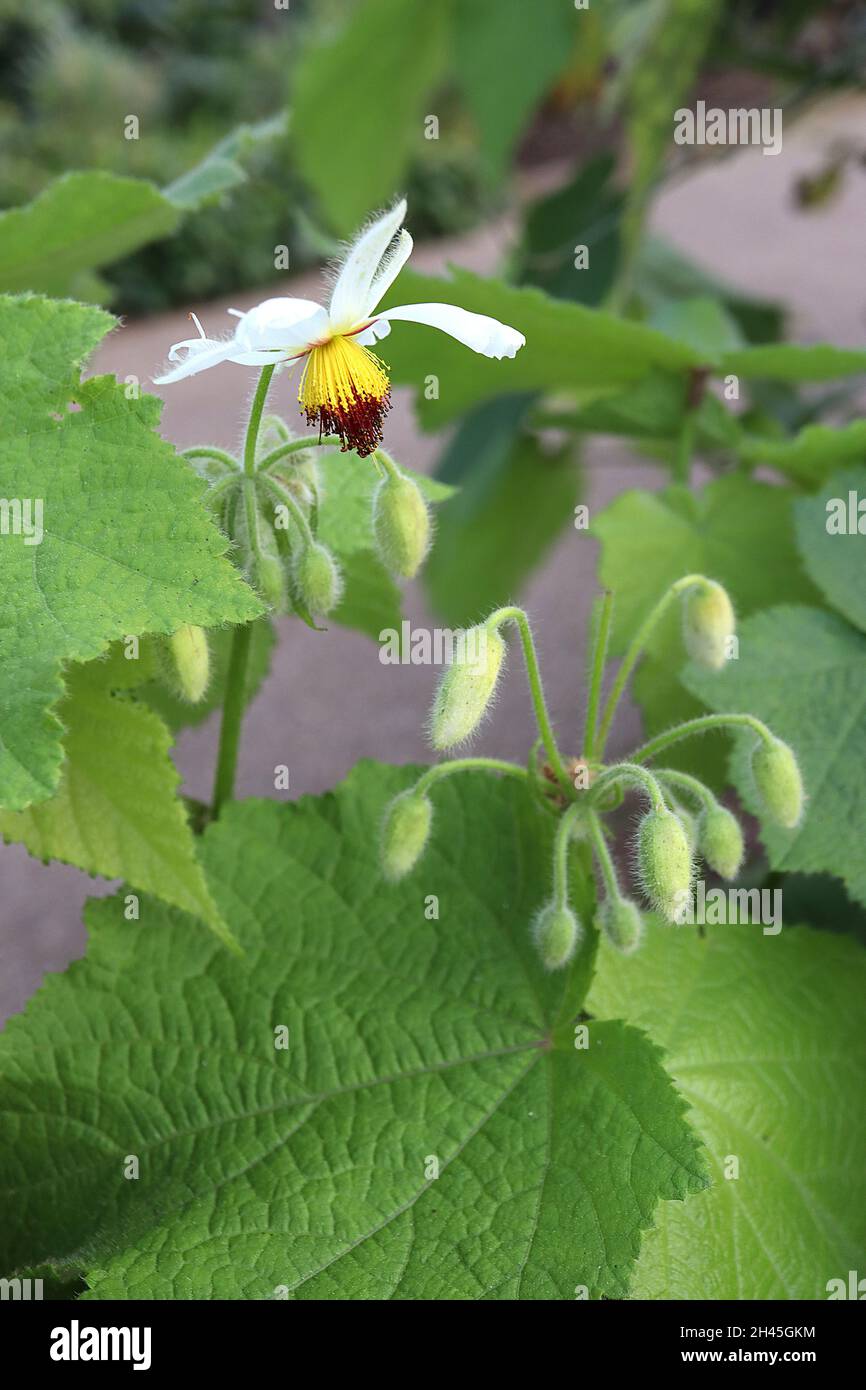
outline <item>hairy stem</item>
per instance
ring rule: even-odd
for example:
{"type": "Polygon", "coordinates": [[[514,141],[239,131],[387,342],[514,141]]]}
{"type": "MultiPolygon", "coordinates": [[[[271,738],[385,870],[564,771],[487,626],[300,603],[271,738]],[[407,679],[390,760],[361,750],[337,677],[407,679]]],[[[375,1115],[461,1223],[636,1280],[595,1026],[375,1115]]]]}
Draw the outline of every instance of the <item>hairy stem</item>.
{"type": "Polygon", "coordinates": [[[575,821],[582,813],[582,807],[578,804],[573,804],[563,814],[556,828],[553,850],[553,899],[557,908],[566,907],[568,902],[568,849],[575,821]]]}
{"type": "Polygon", "coordinates": [[[310,436],[286,441],[277,446],[264,457],[258,466],[259,471],[265,471],[284,458],[298,452],[313,448],[329,446],[340,442],[338,436],[327,435],[320,438],[316,436],[310,436]]]}
{"type": "MultiPolygon", "coordinates": [[[[225,802],[233,797],[241,727],[245,706],[246,680],[252,631],[252,624],[235,626],[232,638],[221,724],[211,814],[216,818],[225,802]]],[[[244,445],[244,502],[250,536],[254,546],[259,545],[253,481],[257,440],[267,393],[274,370],[274,366],[267,366],[261,372],[251,408],[244,445]]]]}
{"type": "Polygon", "coordinates": [[[612,898],[620,900],[623,896],[599,818],[594,811],[588,811],[587,816],[587,824],[590,838],[594,852],[598,861],[603,881],[608,894],[612,898]]]}
{"type": "Polygon", "coordinates": [[[292,495],[290,490],[281,484],[277,479],[269,477],[265,481],[268,490],[279,503],[287,507],[300,532],[305,545],[313,545],[313,535],[307,518],[296,498],[292,495]]]}
{"type": "Polygon", "coordinates": [[[256,449],[260,425],[267,395],[275,368],[273,364],[263,368],[255,391],[245,438],[244,453],[244,469],[247,476],[252,476],[256,469],[256,449]]]}
{"type": "Polygon", "coordinates": [[[766,742],[772,741],[773,735],[766,725],[752,715],[744,714],[717,714],[697,717],[660,734],[640,747],[631,755],[634,762],[643,762],[675,743],[698,734],[718,729],[743,727],[750,729],[766,742]]]}
{"type": "Polygon", "coordinates": [[[537,723],[550,764],[564,790],[572,797],[574,790],[556,742],[544,695],[536,649],[527,614],[520,607],[504,607],[494,612],[485,622],[486,627],[497,627],[508,621],[512,621],[517,625],[520,636],[529,686],[537,723]]]}
{"type": "Polygon", "coordinates": [[[589,761],[594,755],[599,706],[613,611],[613,594],[607,590],[593,605],[593,633],[589,669],[589,685],[582,746],[582,756],[589,761]]]}
{"type": "Polygon", "coordinates": [[[650,612],[635,634],[625,654],[607,700],[602,718],[596,753],[600,759],[603,754],[611,725],[621,696],[636,664],[653,631],[671,604],[686,588],[707,582],[704,575],[689,574],[674,582],[650,612]]]}
{"type": "Polygon", "coordinates": [[[436,782],[455,773],[474,770],[482,770],[500,773],[527,781],[529,776],[527,769],[507,761],[484,757],[467,757],[433,765],[422,774],[415,786],[415,791],[424,793],[436,782]]]}
{"type": "Polygon", "coordinates": [[[655,776],[645,768],[639,766],[634,762],[616,764],[605,770],[596,780],[592,786],[590,796],[594,804],[603,790],[620,781],[645,793],[656,811],[666,810],[666,804],[662,790],[655,776]]]}
{"type": "Polygon", "coordinates": [[[656,772],[658,779],[664,783],[679,788],[692,795],[701,805],[711,808],[717,804],[715,795],[698,779],[690,775],[675,769],[663,769],[656,772]]]}
{"type": "Polygon", "coordinates": [[[245,704],[245,687],[252,628],[252,623],[234,627],[227,676],[212,804],[212,818],[217,818],[225,802],[233,799],[240,734],[245,704]]]}

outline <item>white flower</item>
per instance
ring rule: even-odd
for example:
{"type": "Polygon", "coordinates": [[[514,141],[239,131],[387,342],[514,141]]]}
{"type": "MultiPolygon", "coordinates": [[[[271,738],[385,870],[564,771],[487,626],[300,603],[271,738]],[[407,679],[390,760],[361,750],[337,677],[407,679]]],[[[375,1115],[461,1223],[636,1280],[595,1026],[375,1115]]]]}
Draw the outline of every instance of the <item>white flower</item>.
{"type": "Polygon", "coordinates": [[[173,345],[168,358],[177,365],[155,381],[157,386],[172,383],[225,361],[258,367],[294,360],[303,362],[298,399],[309,423],[318,422],[321,433],[339,435],[343,447],[367,456],[381,443],[384,417],[389,407],[390,386],[387,368],[368,346],[389,334],[392,321],[404,320],[438,328],[480,354],[493,358],[513,357],[526,340],[522,334],[495,319],[442,303],[409,304],[376,313],[376,308],[412,252],[412,238],[402,226],[407,206],[403,199],[359,234],[344,258],[327,308],[302,298],[270,298],[246,313],[228,310],[239,319],[233,337],[221,341],[207,338],[196,316],[191,315],[201,336],[173,345]]]}

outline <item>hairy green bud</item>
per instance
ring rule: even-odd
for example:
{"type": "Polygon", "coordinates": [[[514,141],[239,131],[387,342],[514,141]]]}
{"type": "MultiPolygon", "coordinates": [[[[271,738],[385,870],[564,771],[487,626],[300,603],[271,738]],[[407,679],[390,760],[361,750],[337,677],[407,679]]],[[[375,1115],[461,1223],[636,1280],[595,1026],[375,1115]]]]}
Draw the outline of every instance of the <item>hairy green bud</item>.
{"type": "Polygon", "coordinates": [[[295,552],[292,577],[298,597],[311,613],[326,615],[339,605],[343,587],[342,577],[334,557],[329,549],[317,540],[302,546],[295,552]]]}
{"type": "Polygon", "coordinates": [[[643,920],[637,905],[629,899],[622,897],[607,897],[600,906],[597,916],[597,925],[615,948],[624,954],[631,954],[640,946],[643,936],[643,920]]]}
{"type": "Polygon", "coordinates": [[[378,485],[373,498],[373,530],[378,552],[384,564],[391,572],[409,579],[413,578],[421,567],[430,545],[431,534],[430,515],[425,501],[416,483],[411,479],[402,475],[397,476],[389,473],[378,485]]]}
{"type": "Polygon", "coordinates": [[[460,633],[454,661],[444,672],[434,700],[430,721],[430,741],[435,749],[446,749],[466,741],[479,725],[492,700],[506,650],[505,643],[497,629],[481,625],[460,633]]]}
{"type": "Polygon", "coordinates": [[[432,804],[425,794],[410,788],[395,797],[386,810],[382,828],[380,847],[382,868],[385,878],[393,882],[402,878],[412,870],[422,855],[429,836],[432,820],[432,804]]]}
{"type": "Polygon", "coordinates": [[[262,553],[255,561],[255,569],[256,585],[265,601],[278,613],[284,612],[286,607],[286,579],[285,566],[277,554],[262,553]]]}
{"type": "Polygon", "coordinates": [[[718,583],[709,580],[686,591],[683,603],[683,641],[689,656],[697,663],[715,671],[723,667],[728,656],[728,641],[735,631],[736,621],[731,601],[725,589],[718,583]]]}
{"type": "Polygon", "coordinates": [[[682,903],[683,894],[690,890],[692,877],[692,856],[686,832],[679,818],[667,809],[654,810],[648,812],[641,820],[638,831],[637,852],[641,883],[649,900],[656,909],[670,921],[674,921],[682,903]]]}
{"type": "Polygon", "coordinates": [[[780,739],[773,737],[768,741],[762,738],[752,752],[751,767],[756,787],[767,814],[780,825],[786,828],[794,828],[801,819],[804,803],[804,790],[800,770],[792,749],[780,739]]]}
{"type": "Polygon", "coordinates": [[[743,862],[745,849],[742,829],[736,817],[726,808],[717,803],[703,811],[699,823],[699,844],[700,852],[709,867],[724,879],[735,879],[743,862]]]}
{"type": "Polygon", "coordinates": [[[537,913],[532,926],[532,934],[545,969],[551,971],[563,968],[572,958],[582,933],[579,921],[573,911],[566,904],[558,905],[552,900],[537,913]]]}
{"type": "Polygon", "coordinates": [[[176,686],[182,698],[194,704],[199,703],[203,697],[208,685],[210,674],[209,652],[206,634],[200,626],[185,624],[170,635],[168,644],[171,655],[176,686]]]}

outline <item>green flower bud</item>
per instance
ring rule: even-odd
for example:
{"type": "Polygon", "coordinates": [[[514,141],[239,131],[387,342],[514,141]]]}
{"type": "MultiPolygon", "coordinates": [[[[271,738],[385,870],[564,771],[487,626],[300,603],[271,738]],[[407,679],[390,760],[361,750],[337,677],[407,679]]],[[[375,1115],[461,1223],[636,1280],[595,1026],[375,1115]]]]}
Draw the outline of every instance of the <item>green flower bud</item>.
{"type": "Polygon", "coordinates": [[[697,853],[699,840],[699,830],[697,817],[680,803],[671,801],[671,807],[684,829],[692,858],[697,853]]]}
{"type": "Polygon", "coordinates": [[[735,879],[743,862],[745,848],[743,834],[737,818],[726,808],[717,803],[702,812],[699,824],[699,844],[700,852],[709,867],[724,879],[735,879]]]}
{"type": "Polygon", "coordinates": [[[378,485],[373,500],[373,530],[379,554],[384,564],[391,572],[407,578],[413,578],[420,568],[429,548],[431,536],[430,515],[421,491],[413,480],[402,475],[396,476],[389,473],[378,485]]]}
{"type": "Polygon", "coordinates": [[[399,794],[388,806],[382,827],[380,851],[384,876],[390,881],[397,881],[410,872],[421,857],[429,836],[432,820],[432,805],[426,794],[410,789],[399,794]]]}
{"type": "Polygon", "coordinates": [[[312,544],[299,547],[294,556],[293,580],[299,599],[311,613],[326,615],[339,605],[343,586],[342,577],[334,557],[328,548],[315,540],[312,544]]]}
{"type": "Polygon", "coordinates": [[[566,905],[559,906],[553,901],[544,906],[537,914],[532,925],[532,934],[545,969],[551,971],[561,969],[571,960],[582,934],[580,924],[574,912],[566,905]]]}
{"type": "Polygon", "coordinates": [[[804,802],[804,790],[799,767],[792,749],[780,739],[774,737],[769,741],[762,738],[754,748],[751,761],[752,772],[757,790],[767,814],[780,825],[786,828],[794,828],[801,819],[804,802]]]}
{"type": "Polygon", "coordinates": [[[637,905],[632,901],[623,897],[607,897],[600,906],[597,916],[597,925],[615,948],[624,954],[632,954],[641,943],[643,935],[643,920],[637,905]]]}
{"type": "Polygon", "coordinates": [[[284,564],[276,554],[262,554],[256,561],[256,585],[265,601],[278,613],[286,612],[286,576],[284,564]]]}
{"type": "Polygon", "coordinates": [[[683,602],[683,641],[689,656],[697,663],[714,671],[723,668],[728,655],[727,647],[728,639],[735,633],[736,621],[730,599],[725,589],[718,583],[708,580],[687,590],[683,602]]]}
{"type": "Polygon", "coordinates": [[[506,649],[504,640],[496,629],[481,625],[461,633],[455,659],[442,676],[434,701],[430,722],[430,741],[435,749],[446,749],[468,740],[482,719],[493,697],[506,649]]]}
{"type": "Polygon", "coordinates": [[[204,695],[209,681],[210,671],[209,651],[206,634],[200,626],[185,624],[169,637],[169,646],[177,689],[182,698],[194,704],[199,703],[204,695]]]}
{"type": "Polygon", "coordinates": [[[670,921],[675,921],[682,904],[682,895],[690,890],[692,877],[692,857],[686,832],[678,817],[671,810],[650,810],[641,820],[638,832],[638,864],[641,882],[648,899],[656,909],[670,921]]]}

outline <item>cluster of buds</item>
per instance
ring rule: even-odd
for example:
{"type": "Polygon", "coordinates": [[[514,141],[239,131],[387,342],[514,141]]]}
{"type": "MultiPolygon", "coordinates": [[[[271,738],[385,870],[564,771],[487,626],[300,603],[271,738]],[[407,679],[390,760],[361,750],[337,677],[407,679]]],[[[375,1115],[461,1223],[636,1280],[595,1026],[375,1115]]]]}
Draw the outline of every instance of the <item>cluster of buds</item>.
{"type": "Polygon", "coordinates": [[[721,878],[734,879],[741,871],[745,850],[743,832],[735,815],[698,779],[679,770],[646,766],[671,744],[713,728],[732,728],[752,737],[751,770],[758,799],[765,819],[791,829],[801,820],[805,792],[794,752],[756,717],[742,713],[709,715],[690,720],[650,740],[622,762],[604,764],[604,744],[620,697],[650,635],[671,603],[681,601],[684,646],[694,661],[717,672],[734,649],[735,615],[728,595],[722,585],[701,575],[688,575],[671,586],[640,627],[620,667],[604,709],[600,710],[612,609],[611,594],[599,601],[588,663],[590,678],[581,758],[565,760],[559,751],[548,714],[528,615],[517,607],[499,609],[456,644],[457,657],[440,679],[429,721],[429,739],[435,750],[452,750],[471,738],[491,708],[507,654],[502,629],[513,624],[519,634],[545,762],[534,753],[527,768],[495,759],[462,757],[429,767],[414,786],[398,795],[386,810],[381,837],[382,871],[391,882],[413,871],[429,842],[433,817],[430,789],[451,773],[478,770],[522,779],[539,807],[556,817],[551,895],[537,910],[531,929],[543,966],[560,970],[573,958],[584,933],[569,894],[570,848],[575,840],[589,845],[598,875],[596,926],[614,948],[628,955],[640,946],[644,919],[637,903],[622,891],[602,818],[631,790],[648,801],[634,836],[635,876],[647,904],[667,921],[677,921],[692,888],[698,856],[721,878]]]}
{"type": "MultiPolygon", "coordinates": [[[[220,528],[232,540],[237,566],[276,614],[295,613],[312,626],[340,606],[344,581],[335,555],[319,536],[319,512],[323,497],[323,483],[317,457],[320,449],[339,445],[339,439],[310,437],[294,438],[283,420],[270,414],[254,434],[253,456],[242,460],[214,446],[199,446],[185,451],[184,456],[208,485],[206,500],[220,528]]],[[[379,448],[371,456],[379,475],[371,502],[371,540],[384,566],[398,578],[410,579],[418,572],[428,552],[432,531],[429,510],[419,487],[379,448]]],[[[184,696],[192,701],[202,696],[208,681],[205,673],[198,697],[194,693],[197,682],[178,675],[184,696]]]]}

